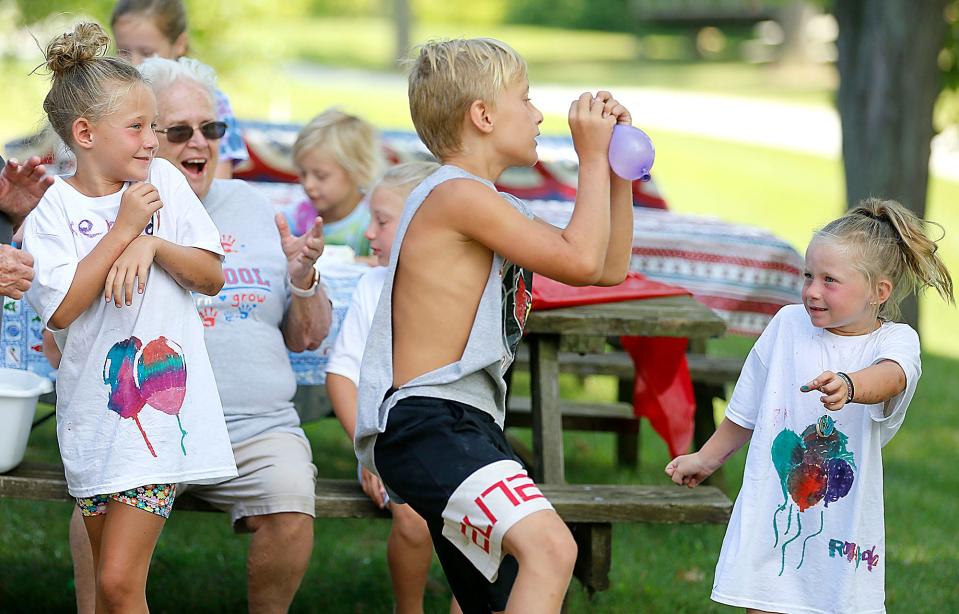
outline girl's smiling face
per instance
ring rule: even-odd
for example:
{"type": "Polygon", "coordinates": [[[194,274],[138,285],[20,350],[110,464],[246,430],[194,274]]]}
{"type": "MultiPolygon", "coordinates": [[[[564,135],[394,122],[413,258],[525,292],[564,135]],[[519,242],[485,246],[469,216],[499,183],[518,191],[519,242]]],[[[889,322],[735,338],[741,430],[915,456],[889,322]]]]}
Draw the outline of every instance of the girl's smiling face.
{"type": "Polygon", "coordinates": [[[152,91],[144,83],[135,83],[111,113],[90,124],[90,158],[100,176],[109,182],[117,184],[130,181],[145,181],[148,177],[148,170],[158,147],[157,136],[154,131],[157,112],[156,102],[152,91]]]}
{"type": "Polygon", "coordinates": [[[813,325],[839,335],[861,335],[875,330],[878,325],[877,315],[880,304],[888,298],[892,287],[888,280],[878,280],[875,288],[871,288],[864,273],[852,265],[853,251],[828,238],[816,237],[808,246],[805,257],[804,284],[802,292],[803,303],[813,325]]]}

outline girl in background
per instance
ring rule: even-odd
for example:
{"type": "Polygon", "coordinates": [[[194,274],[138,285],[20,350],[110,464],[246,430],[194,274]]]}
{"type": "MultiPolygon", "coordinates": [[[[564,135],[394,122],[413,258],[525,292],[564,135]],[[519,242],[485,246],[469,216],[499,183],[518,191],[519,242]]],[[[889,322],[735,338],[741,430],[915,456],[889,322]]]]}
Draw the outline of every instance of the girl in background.
{"type": "MultiPolygon", "coordinates": [[[[364,233],[370,223],[370,212],[365,197],[384,165],[380,140],[374,127],[362,119],[334,109],[328,109],[308,123],[299,133],[293,147],[293,159],[303,187],[309,199],[300,204],[288,215],[294,234],[302,234],[309,230],[318,214],[323,218],[326,245],[346,245],[352,248],[357,257],[363,259],[369,255],[370,244],[364,233]]],[[[375,264],[375,258],[367,258],[370,264],[375,264]]]]}
{"type": "MultiPolygon", "coordinates": [[[[118,51],[135,65],[139,65],[144,59],[154,56],[175,60],[186,55],[189,49],[189,40],[186,11],[182,0],[119,0],[114,6],[111,23],[118,51]]],[[[224,122],[227,128],[219,143],[219,163],[216,169],[216,176],[220,178],[232,178],[234,166],[250,158],[243,141],[228,98],[221,90],[217,89],[215,99],[218,121],[224,122]]],[[[203,165],[210,161],[197,159],[196,164],[203,165]]]]}

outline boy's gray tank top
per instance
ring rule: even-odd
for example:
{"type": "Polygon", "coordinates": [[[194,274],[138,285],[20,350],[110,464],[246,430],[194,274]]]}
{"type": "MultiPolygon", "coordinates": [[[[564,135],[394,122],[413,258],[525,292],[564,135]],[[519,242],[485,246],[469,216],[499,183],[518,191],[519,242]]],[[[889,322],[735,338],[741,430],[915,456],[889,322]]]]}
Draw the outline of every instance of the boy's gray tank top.
{"type": "MultiPolygon", "coordinates": [[[[504,423],[506,388],[503,375],[512,362],[516,347],[520,341],[532,301],[532,274],[494,253],[489,274],[462,357],[457,361],[421,375],[406,383],[384,400],[393,383],[392,294],[395,271],[405,235],[411,221],[422,203],[437,185],[452,179],[468,179],[483,183],[495,191],[493,184],[458,167],[444,165],[413,189],[407,200],[394,240],[387,277],[377,306],[361,364],[355,444],[357,456],[364,466],[375,472],[373,451],[377,436],[385,430],[390,410],[401,399],[413,396],[424,396],[461,402],[490,414],[502,429],[504,423]]],[[[500,196],[528,218],[534,217],[526,203],[510,194],[499,192],[500,196]]]]}

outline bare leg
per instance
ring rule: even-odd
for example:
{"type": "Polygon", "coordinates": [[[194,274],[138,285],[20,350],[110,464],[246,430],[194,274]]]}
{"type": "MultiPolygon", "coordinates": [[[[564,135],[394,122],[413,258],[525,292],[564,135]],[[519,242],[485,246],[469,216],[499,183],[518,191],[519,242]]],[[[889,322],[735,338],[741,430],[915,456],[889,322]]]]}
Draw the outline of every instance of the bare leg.
{"type": "Polygon", "coordinates": [[[278,513],[245,518],[246,524],[254,533],[249,550],[247,564],[247,592],[250,612],[258,613],[287,612],[299,587],[310,560],[313,543],[313,519],[308,515],[300,513],[278,513]]]}
{"type": "Polygon", "coordinates": [[[95,568],[90,540],[83,522],[83,518],[78,508],[74,506],[69,529],[69,537],[74,576],[76,604],[78,614],[91,614],[95,613],[96,595],[95,568]]]}
{"type": "Polygon", "coordinates": [[[519,568],[506,609],[507,613],[555,613],[561,610],[576,559],[577,547],[570,532],[558,514],[551,510],[542,510],[525,517],[508,530],[503,540],[504,551],[516,557],[519,568]]]}
{"type": "Polygon", "coordinates": [[[95,523],[86,522],[91,541],[96,568],[98,612],[103,605],[104,611],[130,613],[148,613],[145,591],[149,568],[155,546],[165,522],[163,517],[111,499],[107,505],[107,514],[103,516],[102,531],[90,530],[95,523]]]}
{"type": "Polygon", "coordinates": [[[387,556],[395,601],[395,613],[400,614],[422,614],[424,592],[433,553],[432,542],[425,520],[406,504],[390,504],[390,510],[393,516],[392,525],[387,545],[387,556]]]}

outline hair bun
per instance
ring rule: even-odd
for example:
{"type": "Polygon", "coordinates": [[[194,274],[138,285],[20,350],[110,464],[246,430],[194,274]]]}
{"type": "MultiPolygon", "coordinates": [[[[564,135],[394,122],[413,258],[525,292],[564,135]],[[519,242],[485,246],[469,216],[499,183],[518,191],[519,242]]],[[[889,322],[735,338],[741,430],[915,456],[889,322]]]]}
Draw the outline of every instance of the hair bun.
{"type": "Polygon", "coordinates": [[[46,51],[46,65],[56,77],[61,77],[70,71],[106,53],[111,39],[98,23],[86,22],[76,25],[73,31],[56,36],[48,45],[46,51]]]}

